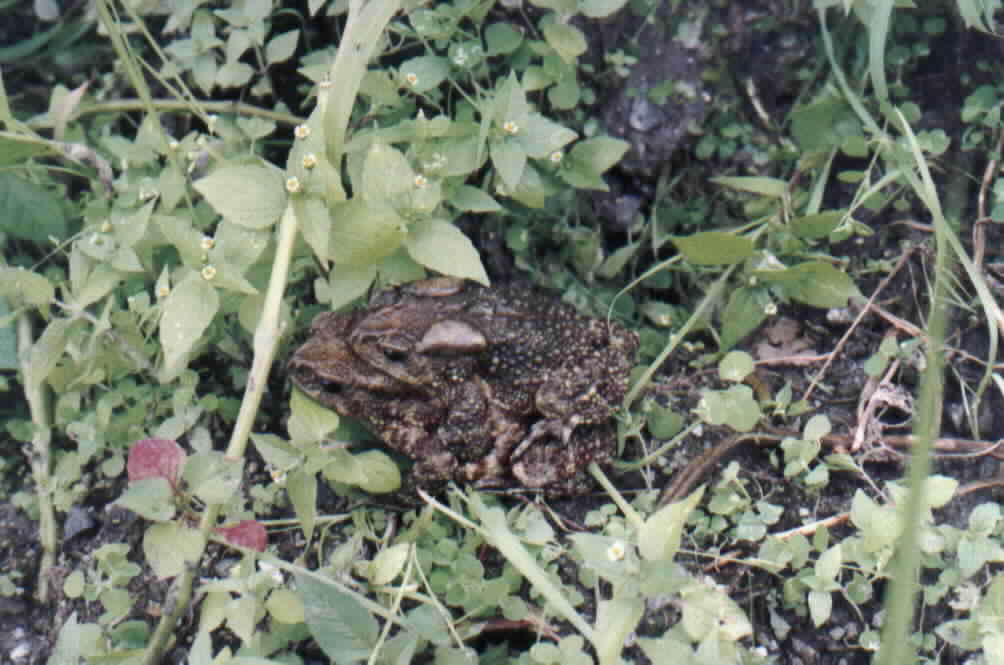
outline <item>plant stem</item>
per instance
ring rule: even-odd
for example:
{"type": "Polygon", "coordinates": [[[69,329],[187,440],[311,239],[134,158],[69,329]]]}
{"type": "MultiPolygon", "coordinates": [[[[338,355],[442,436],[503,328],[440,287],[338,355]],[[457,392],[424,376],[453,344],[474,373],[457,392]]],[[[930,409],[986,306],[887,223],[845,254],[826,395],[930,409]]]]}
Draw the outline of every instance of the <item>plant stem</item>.
{"type": "Polygon", "coordinates": [[[41,602],[47,602],[49,572],[54,562],[57,539],[55,518],[50,481],[51,453],[51,425],[49,419],[49,393],[47,385],[44,381],[33,379],[29,351],[33,343],[32,327],[27,312],[18,317],[18,345],[21,350],[20,360],[25,393],[34,427],[30,457],[30,464],[36,487],[39,510],[39,539],[43,549],[38,574],[37,598],[41,602]]]}

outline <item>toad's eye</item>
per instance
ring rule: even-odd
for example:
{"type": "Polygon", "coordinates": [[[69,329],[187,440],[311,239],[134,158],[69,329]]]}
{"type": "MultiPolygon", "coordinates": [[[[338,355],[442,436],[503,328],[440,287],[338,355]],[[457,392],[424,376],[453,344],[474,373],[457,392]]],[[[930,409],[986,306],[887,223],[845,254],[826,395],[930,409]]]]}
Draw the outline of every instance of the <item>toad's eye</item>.
{"type": "Polygon", "coordinates": [[[403,350],[391,348],[383,348],[382,353],[387,360],[393,363],[403,363],[407,357],[407,353],[403,350]]]}
{"type": "Polygon", "coordinates": [[[327,379],[320,379],[318,382],[318,388],[324,393],[328,395],[337,395],[342,393],[345,389],[345,384],[343,383],[327,379]]]}

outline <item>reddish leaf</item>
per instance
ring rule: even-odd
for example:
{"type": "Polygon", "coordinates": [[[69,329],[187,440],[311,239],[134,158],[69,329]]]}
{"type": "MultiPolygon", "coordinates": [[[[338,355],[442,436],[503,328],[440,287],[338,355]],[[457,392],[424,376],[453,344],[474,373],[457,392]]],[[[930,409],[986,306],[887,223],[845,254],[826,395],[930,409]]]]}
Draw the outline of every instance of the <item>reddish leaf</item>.
{"type": "Polygon", "coordinates": [[[181,473],[186,457],[184,450],[173,440],[151,438],[140,440],[133,444],[129,452],[127,467],[129,481],[134,482],[152,477],[163,477],[168,481],[172,488],[177,488],[181,473]]]}
{"type": "Polygon", "coordinates": [[[264,551],[267,544],[267,535],[264,526],[260,523],[254,520],[244,520],[236,525],[227,527],[218,527],[216,530],[225,540],[231,544],[255,550],[260,552],[264,551]]]}

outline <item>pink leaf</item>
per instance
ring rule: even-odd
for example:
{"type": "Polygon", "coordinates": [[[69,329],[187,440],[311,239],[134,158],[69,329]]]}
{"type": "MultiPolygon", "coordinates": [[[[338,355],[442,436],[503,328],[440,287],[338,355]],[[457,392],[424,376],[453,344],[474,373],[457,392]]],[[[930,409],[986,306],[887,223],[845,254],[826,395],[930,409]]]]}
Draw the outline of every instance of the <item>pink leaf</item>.
{"type": "Polygon", "coordinates": [[[127,466],[129,481],[134,482],[152,477],[164,477],[173,488],[177,488],[181,473],[186,457],[184,450],[173,440],[151,438],[140,440],[133,444],[129,452],[127,466]]]}
{"type": "Polygon", "coordinates": [[[265,550],[267,543],[267,535],[264,526],[255,520],[244,520],[236,525],[227,527],[217,527],[216,531],[229,543],[261,552],[265,550]]]}

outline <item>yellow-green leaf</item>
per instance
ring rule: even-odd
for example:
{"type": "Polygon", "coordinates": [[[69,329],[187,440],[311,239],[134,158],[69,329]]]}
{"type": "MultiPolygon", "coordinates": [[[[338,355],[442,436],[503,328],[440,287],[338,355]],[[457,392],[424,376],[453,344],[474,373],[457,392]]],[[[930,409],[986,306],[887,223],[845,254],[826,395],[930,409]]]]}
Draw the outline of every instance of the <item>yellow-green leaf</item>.
{"type": "Polygon", "coordinates": [[[260,165],[235,165],[220,168],[195,183],[194,188],[201,193],[215,210],[231,222],[254,229],[265,229],[277,222],[285,208],[287,197],[282,174],[276,169],[260,165]]]}
{"type": "Polygon", "coordinates": [[[469,240],[461,231],[451,224],[442,220],[432,219],[415,225],[411,230],[405,243],[409,253],[414,260],[426,267],[446,275],[471,279],[487,286],[489,281],[477,251],[469,240]]]}
{"type": "Polygon", "coordinates": [[[709,231],[682,237],[674,237],[673,242],[688,261],[700,265],[728,265],[741,262],[750,257],[754,251],[754,242],[747,237],[719,231],[709,231]]]}
{"type": "Polygon", "coordinates": [[[332,207],[333,221],[329,246],[329,257],[337,263],[360,266],[374,263],[394,252],[404,240],[408,231],[406,222],[386,201],[367,201],[355,198],[347,202],[332,207]]]}
{"type": "Polygon", "coordinates": [[[781,198],[785,195],[788,185],[784,180],[774,178],[737,176],[724,176],[711,178],[712,182],[738,190],[775,198],[781,198]]]}

